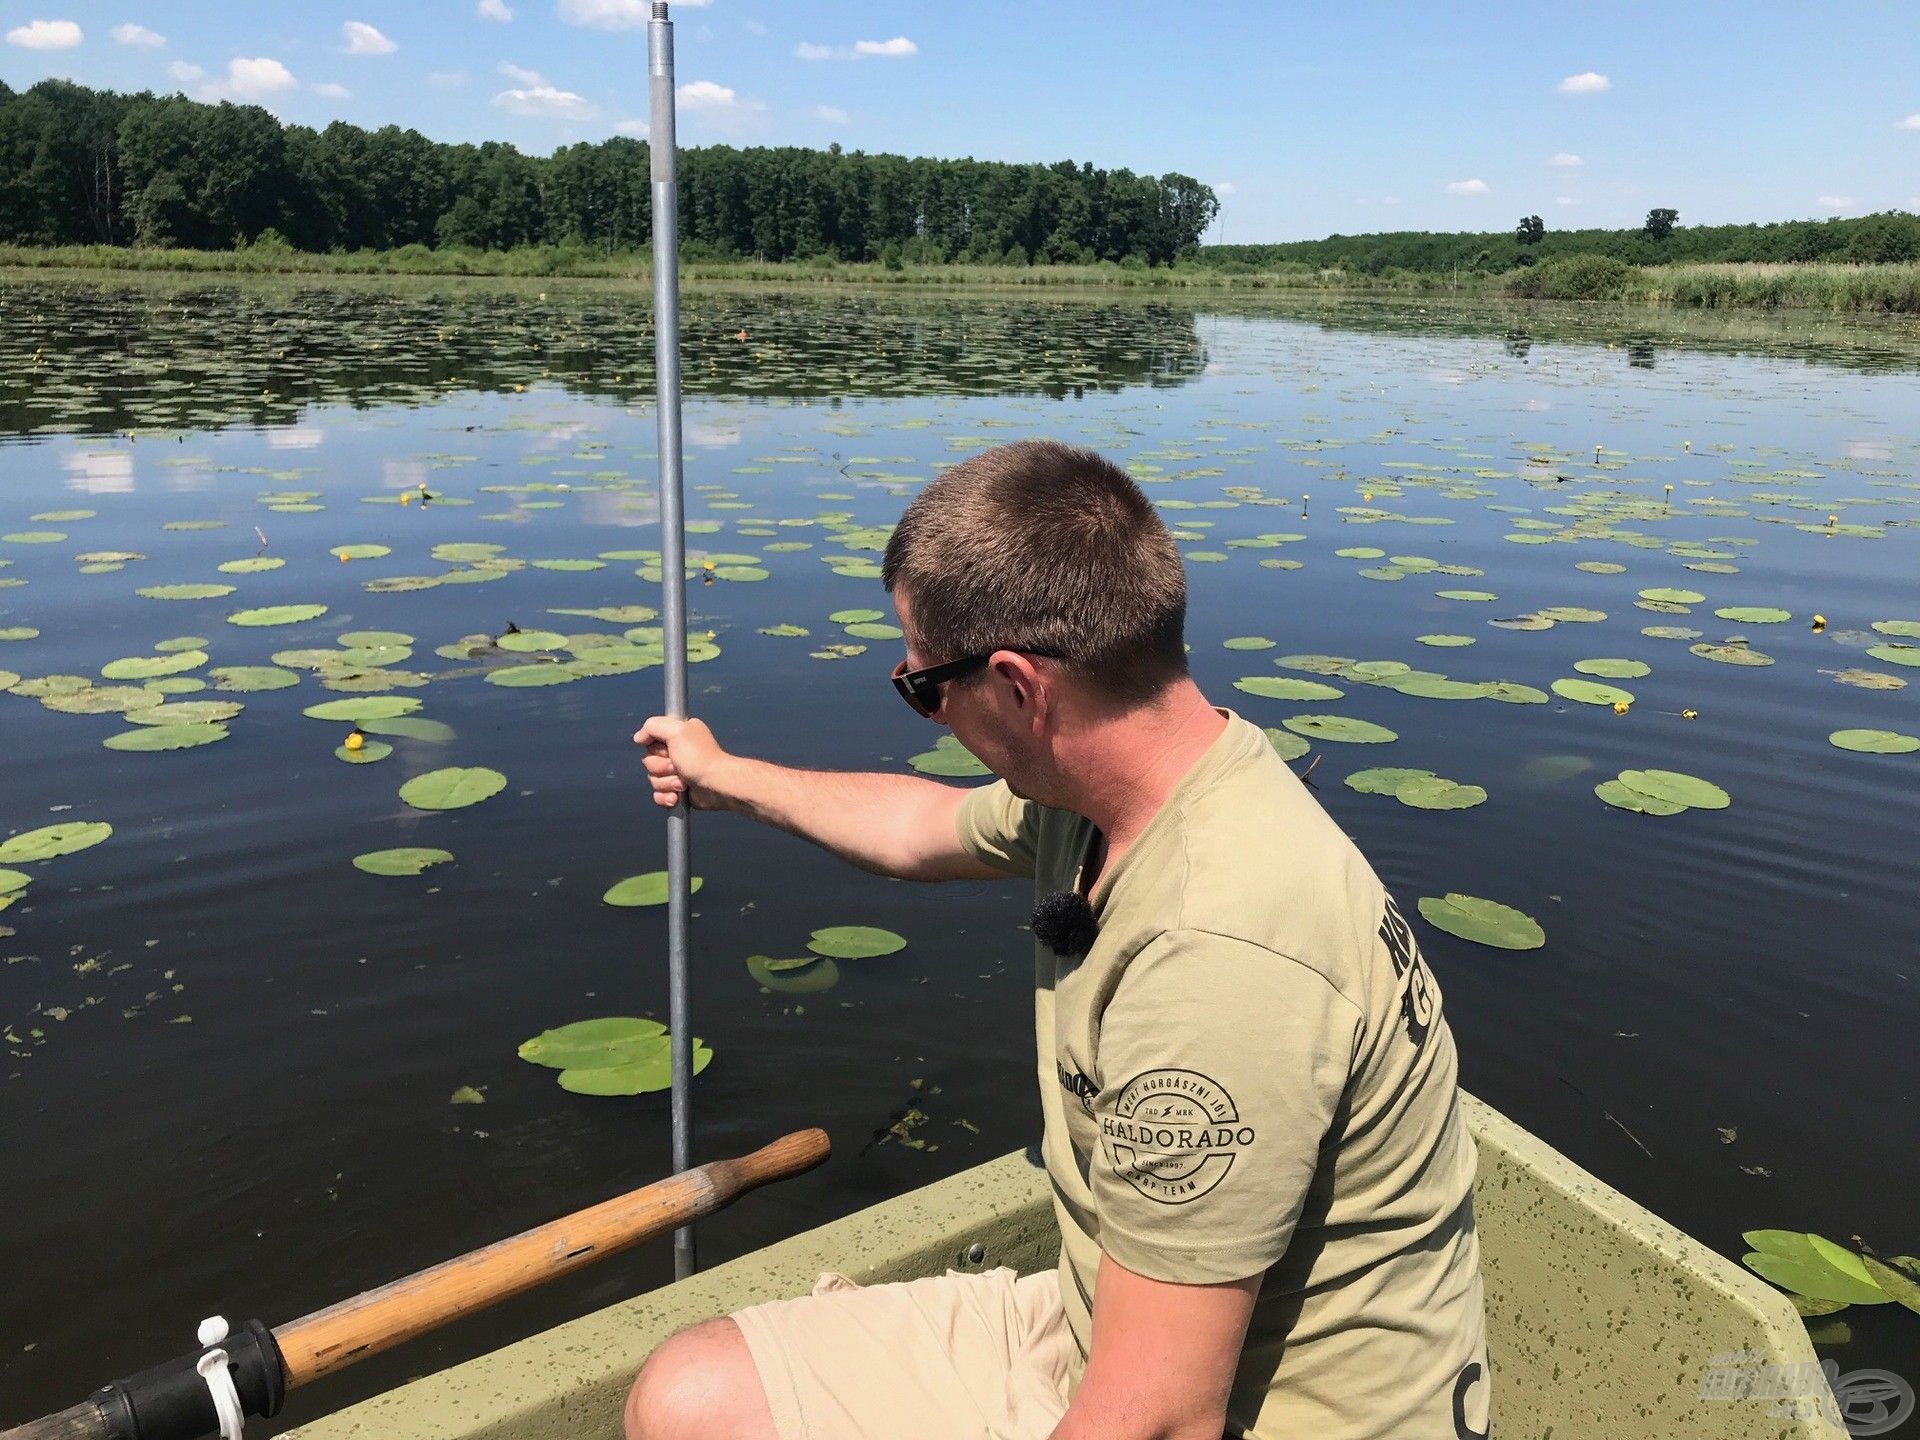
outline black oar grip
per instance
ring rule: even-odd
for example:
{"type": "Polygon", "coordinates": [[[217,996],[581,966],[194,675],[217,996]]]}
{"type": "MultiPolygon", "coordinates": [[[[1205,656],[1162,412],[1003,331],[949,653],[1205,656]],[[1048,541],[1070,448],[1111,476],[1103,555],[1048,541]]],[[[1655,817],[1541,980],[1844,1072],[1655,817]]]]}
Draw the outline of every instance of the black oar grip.
{"type": "Polygon", "coordinates": [[[281,1354],[271,1332],[258,1320],[249,1322],[215,1346],[207,1346],[100,1389],[91,1398],[103,1414],[111,1440],[185,1440],[219,1432],[219,1420],[207,1381],[196,1370],[197,1361],[210,1349],[224,1349],[243,1410],[249,1415],[274,1416],[283,1404],[286,1389],[281,1354]]]}

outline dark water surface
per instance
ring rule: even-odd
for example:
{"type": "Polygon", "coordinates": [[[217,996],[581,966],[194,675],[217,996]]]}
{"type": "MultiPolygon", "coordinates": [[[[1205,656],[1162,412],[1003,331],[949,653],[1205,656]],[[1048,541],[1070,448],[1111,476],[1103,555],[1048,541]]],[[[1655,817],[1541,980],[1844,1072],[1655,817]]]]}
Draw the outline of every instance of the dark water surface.
{"type": "MultiPolygon", "coordinates": [[[[843,607],[889,608],[877,580],[857,575],[918,482],[981,446],[1037,433],[1100,447],[1146,480],[1190,555],[1192,665],[1209,696],[1266,725],[1318,709],[1390,726],[1391,745],[1314,744],[1318,793],[1403,903],[1459,890],[1522,908],[1547,930],[1542,950],[1489,950],[1415,923],[1444,989],[1467,1087],[1668,1220],[1735,1257],[1745,1228],[1808,1229],[1891,1253],[1920,1251],[1914,1075],[1920,755],[1849,754],[1826,740],[1845,726],[1920,733],[1920,687],[1861,689],[1835,671],[1920,680],[1873,621],[1920,620],[1920,417],[1912,332],[1751,321],[1698,329],[1641,315],[1357,307],[1224,313],[1193,304],[742,294],[689,297],[687,475],[695,552],[757,557],[768,579],[694,582],[690,607],[721,653],[691,670],[693,705],[729,746],[785,764],[897,770],[937,737],[886,685],[899,643],[817,660],[843,607]],[[1419,698],[1337,677],[1341,701],[1273,702],[1232,687],[1308,651],[1546,688],[1584,657],[1644,660],[1632,709],[1419,698]],[[1655,818],[1602,805],[1594,783],[1641,766],[1697,773],[1731,792],[1731,808],[1655,818]],[[1427,813],[1339,783],[1375,765],[1421,766],[1489,791],[1477,809],[1427,813]],[[1772,666],[1715,664],[1646,625],[1744,637],[1772,666]],[[1635,608],[1649,586],[1700,591],[1686,614],[1635,608]],[[1604,614],[1531,630],[1494,625],[1550,606],[1604,614]],[[1720,619],[1724,606],[1784,608],[1785,624],[1720,619]]],[[[667,1097],[579,1098],[514,1052],[533,1033],[589,1015],[665,1013],[664,912],[601,904],[610,882],[664,865],[662,834],[627,735],[660,701],[658,669],[513,690],[434,648],[508,627],[619,636],[628,625],[550,612],[659,602],[633,557],[581,572],[519,564],[657,547],[645,297],[582,287],[111,287],[0,286],[0,619],[0,670],[89,677],[170,637],[206,636],[209,666],[252,665],[365,628],[408,633],[422,715],[453,727],[447,744],[400,738],[390,759],[351,767],[333,756],[348,727],[300,714],[336,695],[310,670],[289,690],[180,696],[244,701],[222,743],[152,755],[101,748],[125,724],[0,693],[0,835],[76,818],[111,822],[105,844],[44,863],[1,921],[0,1419],[24,1419],[188,1346],[203,1314],[282,1320],[659,1176],[668,1162],[667,1097]],[[469,810],[427,814],[396,799],[404,779],[446,764],[496,767],[508,788],[469,810]],[[368,591],[366,581],[472,573],[429,554],[448,542],[504,546],[479,582],[368,591]],[[399,844],[445,847],[457,860],[407,880],[361,874],[351,857],[399,844]],[[313,602],[325,616],[282,628],[232,626],[236,609],[313,602]],[[138,587],[232,583],[226,597],[156,601],[138,587]],[[264,553],[283,568],[223,575],[218,564],[264,553]],[[340,544],[387,545],[387,557],[340,562],[340,544]],[[391,504],[423,483],[453,504],[391,504]]],[[[717,1056],[695,1086],[701,1158],[725,1157],[807,1124],[832,1132],[834,1161],[702,1225],[703,1259],[717,1261],[1022,1146],[1036,1126],[1023,887],[889,883],[735,817],[696,818],[695,1019],[717,1056]],[[884,925],[910,941],[898,956],[844,963],[832,990],[769,994],[746,973],[747,954],[798,955],[818,926],[884,925]]],[[[300,1393],[293,1422],[667,1280],[661,1243],[300,1393]]],[[[1893,1307],[1851,1309],[1840,1364],[1915,1371],[1920,1318],[1893,1307]]]]}

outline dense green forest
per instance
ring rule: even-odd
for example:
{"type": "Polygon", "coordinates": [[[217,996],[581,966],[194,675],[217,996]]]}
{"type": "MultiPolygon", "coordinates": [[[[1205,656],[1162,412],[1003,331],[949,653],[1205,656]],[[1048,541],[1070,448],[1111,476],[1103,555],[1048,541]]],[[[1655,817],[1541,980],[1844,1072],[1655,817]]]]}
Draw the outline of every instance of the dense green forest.
{"type": "MultiPolygon", "coordinates": [[[[281,123],[264,108],[141,93],[128,96],[49,79],[19,93],[0,83],[0,242],[28,245],[104,245],[226,250],[268,235],[317,253],[425,246],[499,250],[534,244],[611,251],[643,248],[650,240],[649,159],[645,142],[622,138],[566,146],[544,158],[501,144],[443,144],[394,125],[371,131],[339,122],[320,130],[281,123]]],[[[683,151],[679,171],[682,242],[689,259],[835,259],[892,263],[1168,263],[1194,246],[1218,210],[1213,190],[1183,175],[1145,176],[1070,162],[1047,165],[928,159],[827,150],[714,146],[683,151]]]]}
{"type": "Polygon", "coordinates": [[[1636,229],[1549,230],[1538,216],[1523,217],[1512,231],[1488,233],[1401,232],[1331,236],[1321,240],[1272,244],[1203,246],[1198,259],[1213,267],[1252,272],[1293,264],[1366,274],[1462,272],[1494,274],[1575,255],[1601,256],[1635,266],[1729,262],[1902,263],[1920,259],[1920,215],[1896,211],[1856,218],[1712,226],[1679,226],[1677,211],[1650,211],[1647,223],[1636,229]]]}

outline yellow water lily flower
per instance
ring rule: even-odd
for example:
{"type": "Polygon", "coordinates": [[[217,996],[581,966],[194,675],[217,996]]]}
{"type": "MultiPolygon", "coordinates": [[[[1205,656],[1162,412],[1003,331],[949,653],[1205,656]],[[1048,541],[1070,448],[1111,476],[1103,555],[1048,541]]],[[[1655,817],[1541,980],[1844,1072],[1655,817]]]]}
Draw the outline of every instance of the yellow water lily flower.
{"type": "Polygon", "coordinates": [[[1617,715],[1623,715],[1627,714],[1630,708],[1629,702],[1625,701],[1617,701],[1612,704],[1613,712],[1617,715]]]}
{"type": "Polygon", "coordinates": [[[365,741],[364,735],[356,730],[347,736],[343,745],[348,751],[358,752],[363,748],[365,741]]]}
{"type": "Polygon", "coordinates": [[[1685,720],[1692,720],[1697,718],[1698,712],[1690,708],[1681,711],[1681,717],[1685,720]]]}

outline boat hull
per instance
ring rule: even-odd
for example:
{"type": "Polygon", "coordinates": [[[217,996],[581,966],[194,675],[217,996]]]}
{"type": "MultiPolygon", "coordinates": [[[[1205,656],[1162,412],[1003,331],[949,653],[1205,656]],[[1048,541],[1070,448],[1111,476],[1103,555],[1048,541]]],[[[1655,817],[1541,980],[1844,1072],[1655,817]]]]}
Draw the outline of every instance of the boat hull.
{"type": "MultiPolygon", "coordinates": [[[[1480,1155],[1474,1201],[1486,1287],[1495,1415],[1492,1433],[1501,1440],[1606,1440],[1685,1436],[1693,1440],[1845,1440],[1845,1431],[1814,1416],[1777,1415],[1770,1400],[1702,1395],[1713,1358],[1745,1350],[1754,1366],[1810,1365],[1816,1360],[1802,1323],[1784,1295],[1617,1192],[1472,1096],[1462,1096],[1464,1114],[1480,1155]]],[[[652,1348],[679,1328],[760,1301],[805,1293],[822,1271],[834,1270],[867,1284],[1004,1265],[1025,1272],[1055,1264],[1058,1242],[1045,1175],[1018,1152],[380,1395],[290,1433],[308,1440],[614,1440],[631,1378],[652,1348]]]]}

